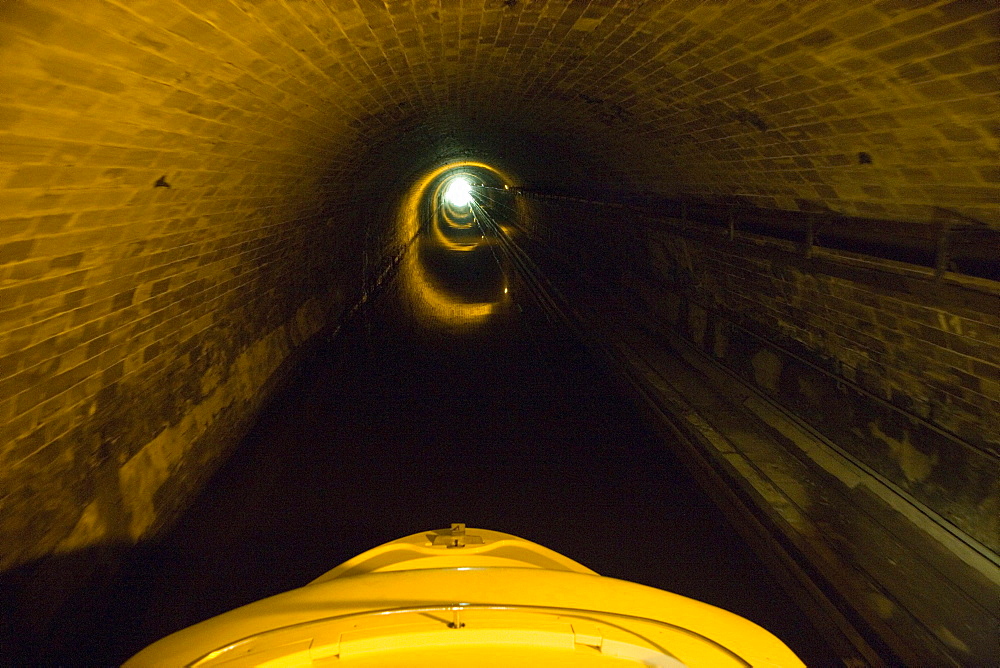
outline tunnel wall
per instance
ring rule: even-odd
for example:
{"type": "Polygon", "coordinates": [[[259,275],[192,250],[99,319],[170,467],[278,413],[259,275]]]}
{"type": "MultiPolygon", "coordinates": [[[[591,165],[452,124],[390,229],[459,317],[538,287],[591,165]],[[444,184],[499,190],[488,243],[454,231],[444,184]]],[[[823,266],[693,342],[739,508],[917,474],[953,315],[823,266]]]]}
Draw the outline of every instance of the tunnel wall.
{"type": "Polygon", "coordinates": [[[541,220],[573,220],[573,226],[554,224],[543,232],[548,247],[562,254],[568,273],[587,275],[591,294],[604,292],[628,306],[635,319],[656,330],[677,332],[693,345],[795,413],[846,452],[995,552],[1000,549],[1000,485],[997,478],[1000,451],[1000,293],[993,282],[936,281],[899,263],[871,259],[860,263],[834,258],[804,257],[798,245],[748,236],[729,242],[722,234],[699,233],[657,220],[584,203],[535,201],[541,220]]]}
{"type": "Polygon", "coordinates": [[[3,338],[7,362],[3,384],[7,397],[3,441],[2,555],[4,568],[54,551],[61,552],[101,543],[139,540],[173,516],[244,432],[279,370],[300,346],[341,313],[346,298],[360,289],[362,268],[352,261],[349,272],[326,278],[327,285],[314,285],[333,264],[311,241],[317,229],[330,229],[332,220],[308,212],[289,219],[269,207],[253,216],[223,211],[242,230],[219,234],[225,223],[215,219],[213,239],[189,248],[138,253],[131,243],[77,253],[73,269],[60,268],[58,259],[45,257],[8,266],[14,272],[32,262],[53,291],[44,310],[33,302],[23,322],[3,338]]]}
{"type": "Polygon", "coordinates": [[[327,124],[330,89],[303,83],[303,59],[287,42],[240,12],[212,14],[228,35],[178,4],[156,8],[154,3],[13,2],[0,7],[0,162],[0,571],[41,557],[106,544],[130,544],[152,533],[176,513],[228,451],[302,345],[336,317],[392,253],[349,187],[353,175],[329,161],[329,152],[351,144],[346,114],[327,124]]]}
{"type": "MultiPolygon", "coordinates": [[[[0,465],[0,568],[99,541],[131,541],[151,531],[213,460],[262,397],[261,389],[304,338],[337,315],[345,300],[391,251],[361,228],[378,182],[398,183],[422,165],[456,153],[469,138],[504,160],[531,185],[745,202],[757,206],[994,228],[1000,224],[996,140],[997,8],[975,0],[889,0],[857,6],[837,0],[734,2],[576,0],[301,0],[8,0],[0,2],[0,465]],[[366,153],[382,153],[370,174],[356,169],[366,153]]],[[[959,388],[964,376],[945,381],[932,421],[963,433],[993,428],[974,402],[996,391],[982,358],[965,354],[963,371],[980,386],[959,388]]],[[[681,256],[661,266],[646,258],[649,284],[735,321],[747,315],[739,304],[707,302],[671,270],[681,256]]],[[[944,331],[925,357],[941,367],[949,341],[975,338],[944,331]]],[[[795,336],[821,362],[815,318],[795,336]]],[[[851,341],[843,351],[866,351],[865,341],[851,341]]],[[[773,287],[765,261],[760,286],[773,287]]],[[[691,281],[706,265],[690,266],[691,281]]]]}

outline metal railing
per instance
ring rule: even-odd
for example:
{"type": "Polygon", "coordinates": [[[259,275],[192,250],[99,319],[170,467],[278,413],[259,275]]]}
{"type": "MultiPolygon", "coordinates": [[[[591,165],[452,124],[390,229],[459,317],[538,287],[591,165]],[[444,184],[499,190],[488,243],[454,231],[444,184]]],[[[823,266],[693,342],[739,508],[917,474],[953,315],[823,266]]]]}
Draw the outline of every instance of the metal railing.
{"type": "Polygon", "coordinates": [[[947,272],[1000,282],[1000,231],[952,211],[940,209],[939,221],[930,223],[906,222],[840,215],[833,211],[810,212],[767,209],[736,204],[720,204],[684,200],[641,198],[596,199],[571,195],[555,194],[517,187],[514,194],[535,199],[571,202],[628,211],[649,218],[670,219],[684,225],[694,224],[709,229],[723,229],[728,240],[734,240],[742,233],[793,242],[804,256],[812,257],[818,249],[848,252],[931,269],[934,280],[941,280],[947,272]]]}

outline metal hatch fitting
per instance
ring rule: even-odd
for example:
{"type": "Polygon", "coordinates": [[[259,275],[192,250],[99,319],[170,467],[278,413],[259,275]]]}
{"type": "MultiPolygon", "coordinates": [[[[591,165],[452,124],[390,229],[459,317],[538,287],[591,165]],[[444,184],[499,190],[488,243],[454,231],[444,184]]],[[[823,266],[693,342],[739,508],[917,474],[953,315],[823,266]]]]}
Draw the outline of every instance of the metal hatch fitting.
{"type": "Polygon", "coordinates": [[[452,523],[450,531],[443,532],[434,536],[432,543],[435,547],[444,545],[448,548],[459,548],[475,544],[483,544],[483,538],[478,535],[466,535],[466,525],[463,523],[452,523]]]}

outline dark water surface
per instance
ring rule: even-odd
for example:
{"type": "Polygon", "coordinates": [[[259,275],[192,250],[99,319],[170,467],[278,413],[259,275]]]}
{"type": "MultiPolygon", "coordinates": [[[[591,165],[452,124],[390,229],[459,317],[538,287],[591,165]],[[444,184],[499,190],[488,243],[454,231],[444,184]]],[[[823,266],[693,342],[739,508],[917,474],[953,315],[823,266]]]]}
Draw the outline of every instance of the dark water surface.
{"type": "Polygon", "coordinates": [[[297,380],[271,404],[247,439],[175,529],[156,543],[140,549],[125,570],[95,631],[87,633],[67,662],[112,663],[121,661],[159,637],[222,612],[304,584],[352,556],[387,541],[454,522],[511,533],[541,543],[603,574],[669,590],[731,610],[772,630],[812,665],[830,664],[828,651],[800,613],[662,442],[646,427],[637,411],[575,340],[547,322],[522,294],[515,277],[497,278],[497,267],[476,252],[455,254],[453,262],[436,254],[431,267],[458,302],[450,322],[427,316],[404,274],[303,368],[297,380]],[[462,323],[463,301],[501,293],[504,284],[510,289],[492,315],[477,323],[462,323]],[[462,296],[463,280],[477,295],[462,296]],[[497,290],[483,290],[484,279],[497,290]]]}

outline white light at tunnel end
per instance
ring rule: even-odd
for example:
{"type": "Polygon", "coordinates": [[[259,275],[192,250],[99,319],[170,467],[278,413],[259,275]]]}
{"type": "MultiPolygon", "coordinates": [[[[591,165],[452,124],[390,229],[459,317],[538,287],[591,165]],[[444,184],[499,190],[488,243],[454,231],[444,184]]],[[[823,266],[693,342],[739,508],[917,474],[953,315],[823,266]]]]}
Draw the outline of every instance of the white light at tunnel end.
{"type": "Polygon", "coordinates": [[[453,207],[463,207],[468,205],[472,201],[471,188],[471,184],[464,178],[458,177],[451,182],[445,192],[445,198],[453,207]]]}

